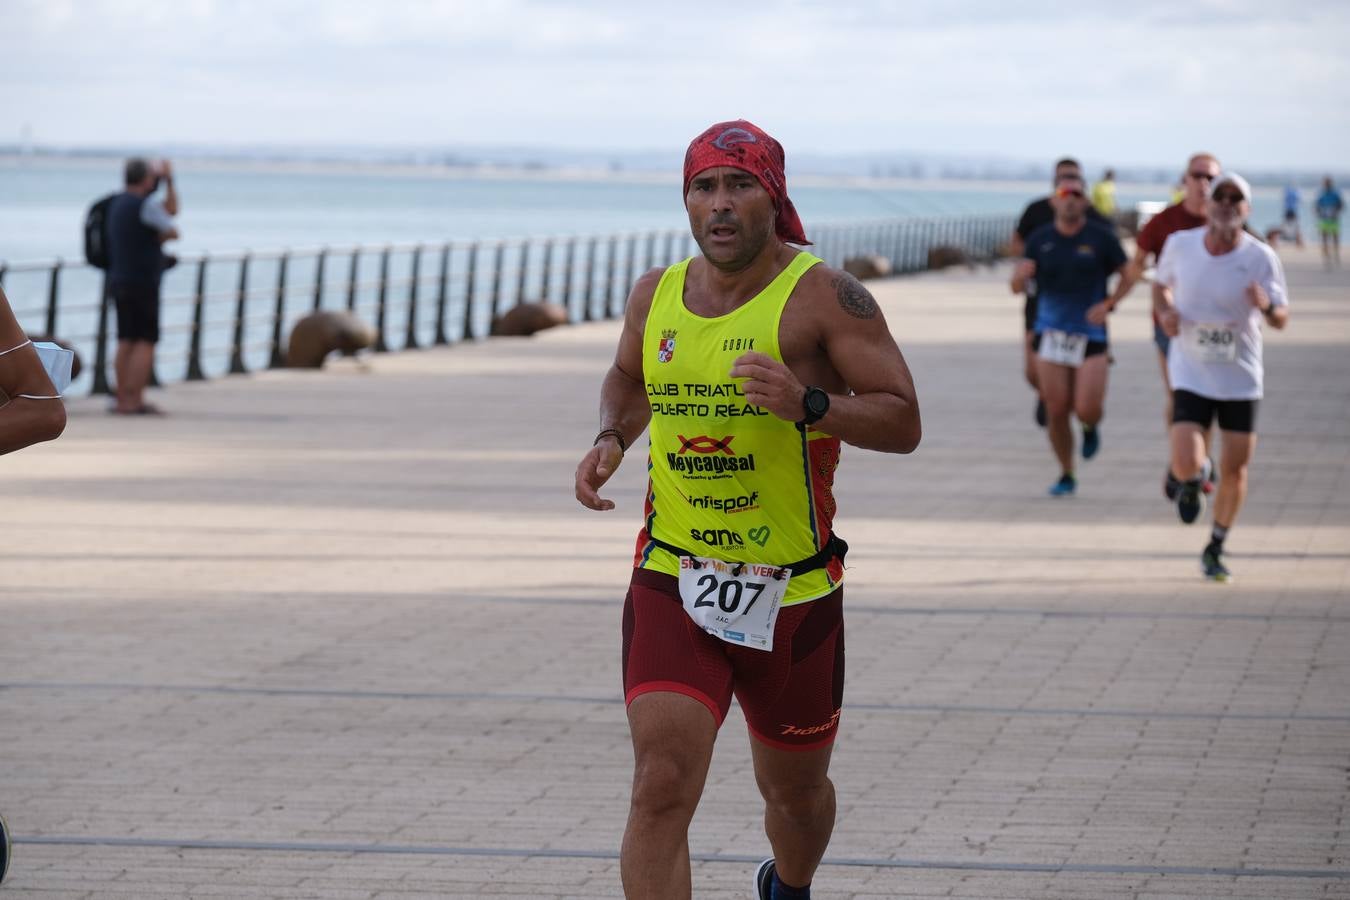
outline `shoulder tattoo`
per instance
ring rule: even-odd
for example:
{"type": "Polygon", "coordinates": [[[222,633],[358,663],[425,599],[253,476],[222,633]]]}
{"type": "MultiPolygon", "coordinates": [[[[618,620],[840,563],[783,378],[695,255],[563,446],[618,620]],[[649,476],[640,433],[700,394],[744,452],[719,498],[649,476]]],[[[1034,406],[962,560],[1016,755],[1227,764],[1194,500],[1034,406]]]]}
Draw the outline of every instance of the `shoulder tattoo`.
{"type": "Polygon", "coordinates": [[[852,275],[841,272],[832,281],[840,307],[852,317],[862,319],[874,319],[879,311],[876,301],[863,285],[852,275]]]}

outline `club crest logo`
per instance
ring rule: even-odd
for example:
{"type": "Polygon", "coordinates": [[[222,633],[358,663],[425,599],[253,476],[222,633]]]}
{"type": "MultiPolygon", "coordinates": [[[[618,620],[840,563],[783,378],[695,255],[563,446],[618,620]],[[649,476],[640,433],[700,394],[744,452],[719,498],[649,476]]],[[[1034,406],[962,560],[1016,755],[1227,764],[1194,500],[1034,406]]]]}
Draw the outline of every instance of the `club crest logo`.
{"type": "Polygon", "coordinates": [[[662,337],[659,344],[657,358],[659,363],[667,363],[672,360],[675,349],[675,340],[676,330],[672,329],[668,329],[662,331],[662,337]]]}

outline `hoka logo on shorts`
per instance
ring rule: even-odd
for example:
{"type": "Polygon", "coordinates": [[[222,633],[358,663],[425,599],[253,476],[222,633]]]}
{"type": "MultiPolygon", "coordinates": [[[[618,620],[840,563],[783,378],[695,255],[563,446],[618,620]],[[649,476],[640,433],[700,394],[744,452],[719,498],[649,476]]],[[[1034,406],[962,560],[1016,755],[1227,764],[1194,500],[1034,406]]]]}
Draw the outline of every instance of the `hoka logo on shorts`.
{"type": "Polygon", "coordinates": [[[718,438],[705,435],[689,438],[677,434],[681,444],[679,451],[667,453],[668,466],[672,471],[682,473],[710,473],[715,474],[755,470],[755,461],[753,452],[741,458],[730,448],[735,435],[718,438]]]}
{"type": "Polygon", "coordinates": [[[779,736],[808,736],[822,734],[835,728],[840,717],[841,711],[836,709],[829,721],[822,724],[803,727],[792,725],[781,725],[779,736]]]}
{"type": "Polygon", "coordinates": [[[730,546],[743,547],[745,542],[739,533],[726,529],[703,529],[691,528],[689,532],[691,539],[716,547],[730,546]]]}

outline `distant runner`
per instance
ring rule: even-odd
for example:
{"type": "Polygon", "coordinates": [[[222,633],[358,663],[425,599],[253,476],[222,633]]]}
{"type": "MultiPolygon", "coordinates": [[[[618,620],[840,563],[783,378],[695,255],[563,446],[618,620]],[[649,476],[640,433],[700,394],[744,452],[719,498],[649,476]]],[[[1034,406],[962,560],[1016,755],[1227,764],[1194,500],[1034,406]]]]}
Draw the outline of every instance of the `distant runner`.
{"type": "Polygon", "coordinates": [[[1074,445],[1069,419],[1074,413],[1083,427],[1082,457],[1089,460],[1098,452],[1108,369],[1106,319],[1133,284],[1127,264],[1128,259],[1111,227],[1087,220],[1088,201],[1083,180],[1078,176],[1061,177],[1052,200],[1054,221],[1031,232],[1027,240],[1024,259],[1016,267],[1011,284],[1013,292],[1021,292],[1032,277],[1038,281],[1039,295],[1033,346],[1037,354],[1037,381],[1047,415],[1047,433],[1062,474],[1048,492],[1053,496],[1073,495],[1077,483],[1073,465],[1074,445]],[[1107,279],[1118,272],[1121,277],[1114,292],[1107,296],[1107,279]]]}
{"type": "MultiPolygon", "coordinates": [[[[1177,231],[1201,227],[1207,223],[1208,196],[1211,184],[1220,172],[1220,163],[1211,153],[1196,153],[1189,159],[1183,178],[1184,193],[1182,199],[1151,218],[1136,237],[1136,252],[1131,264],[1132,274],[1136,280],[1141,278],[1151,259],[1156,260],[1169,236],[1177,231]]],[[[1155,311],[1153,318],[1153,332],[1165,394],[1164,420],[1169,432],[1172,424],[1172,386],[1168,377],[1168,355],[1169,339],[1155,311]]],[[[1205,435],[1206,455],[1202,477],[1202,487],[1205,493],[1211,493],[1213,466],[1207,454],[1211,441],[1208,430],[1205,435]]],[[[1170,467],[1164,477],[1163,492],[1169,501],[1175,501],[1181,485],[1171,476],[1170,467]]]]}
{"type": "Polygon", "coordinates": [[[1171,340],[1168,359],[1174,395],[1171,434],[1171,473],[1182,484],[1176,501],[1179,518],[1188,525],[1198,519],[1206,506],[1200,480],[1205,453],[1203,436],[1217,417],[1222,437],[1220,463],[1222,474],[1215,503],[1213,531],[1200,559],[1205,577],[1227,582],[1231,575],[1223,560],[1224,543],[1245,499],[1248,482],[1247,469],[1255,448],[1257,407],[1264,390],[1262,319],[1275,328],[1284,329],[1289,317],[1287,290],[1281,263],[1274,251],[1242,229],[1250,213],[1251,188],[1245,180],[1236,173],[1224,173],[1213,182],[1206,227],[1180,231],[1167,239],[1157,270],[1153,291],[1154,308],[1171,340]]]}
{"type": "MultiPolygon", "coordinates": [[[[1026,299],[1024,307],[1024,376],[1027,382],[1038,395],[1034,415],[1037,424],[1043,428],[1046,424],[1046,411],[1039,394],[1036,355],[1033,345],[1037,312],[1037,282],[1034,276],[1025,282],[1026,299]]],[[[1018,222],[1011,242],[1010,251],[1013,258],[1023,258],[1027,237],[1036,229],[1053,221],[1055,216],[1049,196],[1034,201],[1025,208],[1018,222]]],[[[1055,163],[1051,189],[1058,187],[1061,177],[1073,177],[1082,178],[1082,168],[1076,159],[1065,157],[1055,163]]],[[[1106,220],[1094,208],[1088,207],[1088,218],[1106,225],[1106,220]]]]}
{"type": "Polygon", "coordinates": [[[1340,265],[1339,239],[1340,231],[1340,218],[1345,207],[1343,199],[1339,191],[1335,188],[1331,177],[1327,176],[1323,182],[1323,189],[1316,201],[1315,206],[1318,219],[1318,228],[1321,238],[1322,255],[1327,268],[1340,265]]]}

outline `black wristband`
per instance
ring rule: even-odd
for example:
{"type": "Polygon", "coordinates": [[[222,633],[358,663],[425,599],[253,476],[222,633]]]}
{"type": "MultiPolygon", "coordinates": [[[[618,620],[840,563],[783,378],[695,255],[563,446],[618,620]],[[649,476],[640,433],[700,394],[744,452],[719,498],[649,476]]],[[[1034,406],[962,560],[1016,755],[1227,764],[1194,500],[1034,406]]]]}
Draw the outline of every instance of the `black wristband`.
{"type": "Polygon", "coordinates": [[[598,445],[601,439],[607,436],[613,436],[618,443],[621,449],[621,453],[626,453],[627,444],[623,435],[617,428],[608,428],[599,432],[593,442],[593,446],[598,445]]]}

